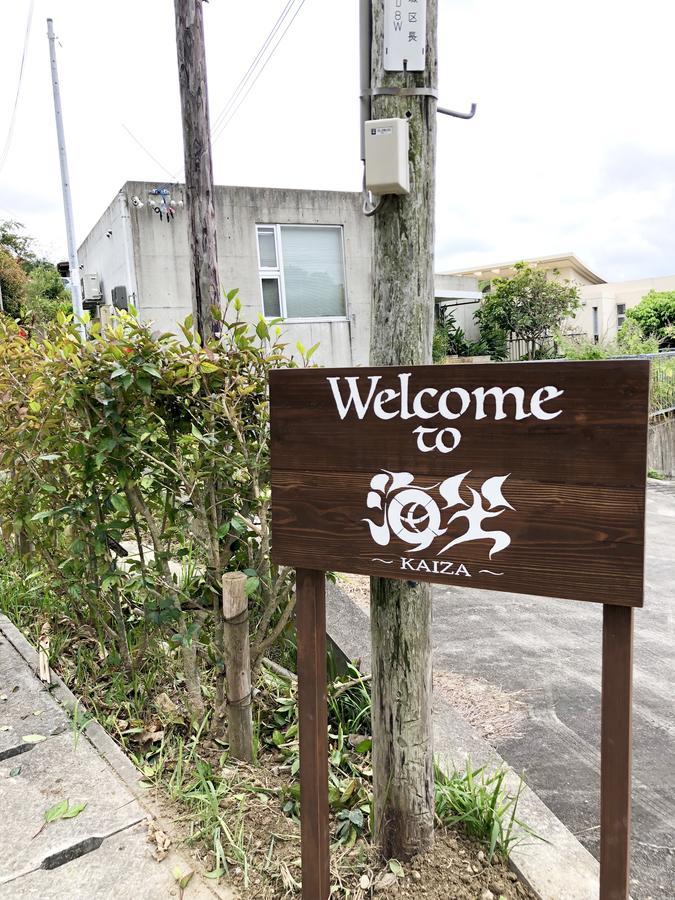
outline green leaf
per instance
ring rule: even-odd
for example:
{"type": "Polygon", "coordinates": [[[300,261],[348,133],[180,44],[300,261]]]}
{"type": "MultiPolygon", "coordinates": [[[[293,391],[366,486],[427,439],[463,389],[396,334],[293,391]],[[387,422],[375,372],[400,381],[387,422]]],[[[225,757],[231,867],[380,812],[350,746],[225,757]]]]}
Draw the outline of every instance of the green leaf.
{"type": "Polygon", "coordinates": [[[35,514],[31,517],[31,521],[42,521],[48,518],[53,515],[54,510],[46,510],[35,514]]]}
{"type": "Polygon", "coordinates": [[[68,800],[64,799],[47,809],[44,813],[44,819],[46,823],[51,823],[63,817],[68,807],[68,800]]]}
{"type": "Polygon", "coordinates": [[[63,814],[62,818],[67,819],[75,818],[77,816],[86,808],[87,804],[86,802],[82,803],[77,803],[72,806],[68,806],[67,810],[63,814]]]}
{"type": "Polygon", "coordinates": [[[372,738],[366,738],[354,746],[355,752],[362,754],[366,753],[370,751],[372,747],[372,738]]]}
{"type": "Polygon", "coordinates": [[[172,869],[172,874],[182,892],[187,886],[194,874],[193,870],[188,870],[187,872],[183,872],[180,867],[177,866],[172,869]]]}
{"type": "Polygon", "coordinates": [[[18,776],[21,772],[22,768],[21,766],[16,766],[11,769],[10,768],[9,777],[14,777],[18,776]]]}
{"type": "Polygon", "coordinates": [[[258,589],[260,582],[259,578],[256,576],[249,576],[246,581],[245,590],[247,596],[251,596],[258,589]]]}
{"type": "Polygon", "coordinates": [[[258,321],[255,328],[257,336],[261,339],[269,339],[269,330],[267,324],[263,318],[261,317],[258,321]]]}
{"type": "Polygon", "coordinates": [[[349,815],[349,819],[357,828],[362,829],[364,825],[364,817],[363,812],[357,808],[350,811],[349,815]]]}
{"type": "Polygon", "coordinates": [[[391,872],[399,878],[403,878],[405,875],[404,869],[399,861],[395,859],[391,859],[388,864],[391,872]]]}

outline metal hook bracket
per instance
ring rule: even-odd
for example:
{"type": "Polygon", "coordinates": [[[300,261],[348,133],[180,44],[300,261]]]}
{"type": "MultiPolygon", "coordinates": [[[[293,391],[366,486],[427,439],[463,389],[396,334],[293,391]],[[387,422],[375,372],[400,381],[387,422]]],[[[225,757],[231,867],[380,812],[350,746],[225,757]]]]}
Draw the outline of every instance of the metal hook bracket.
{"type": "Polygon", "coordinates": [[[466,113],[459,112],[438,106],[436,112],[453,117],[467,120],[473,118],[477,109],[477,104],[472,102],[470,111],[466,113]]]}
{"type": "MultiPolygon", "coordinates": [[[[430,88],[383,87],[375,87],[362,92],[361,98],[384,96],[428,96],[438,100],[438,89],[430,88]]],[[[469,113],[459,112],[438,106],[436,112],[453,117],[466,120],[472,119],[476,115],[477,103],[472,103],[469,113]]]]}

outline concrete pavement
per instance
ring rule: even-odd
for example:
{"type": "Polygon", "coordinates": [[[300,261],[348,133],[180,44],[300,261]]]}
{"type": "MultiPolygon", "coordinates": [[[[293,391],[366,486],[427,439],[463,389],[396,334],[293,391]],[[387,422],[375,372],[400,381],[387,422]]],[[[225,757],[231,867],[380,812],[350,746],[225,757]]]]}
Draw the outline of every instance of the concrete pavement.
{"type": "Polygon", "coordinates": [[[171,850],[160,863],[152,857],[147,824],[152,815],[140,800],[139,774],[95,721],[88,725],[93,739],[75,729],[72,718],[55,697],[75,700],[55,676],[52,691],[36,677],[37,658],[33,649],[3,615],[0,619],[0,828],[0,898],[41,900],[126,900],[165,900],[184,896],[186,900],[232,897],[228,890],[210,888],[195,872],[182,895],[173,870],[184,876],[195,867],[171,850]],[[45,824],[44,812],[63,800],[87,806],[76,816],[45,824]]]}
{"type": "MultiPolygon", "coordinates": [[[[488,681],[493,686],[518,695],[528,706],[528,715],[518,728],[518,735],[495,741],[496,748],[514,769],[526,771],[527,783],[597,858],[599,850],[600,672],[602,608],[593,604],[436,586],[434,597],[434,668],[488,681]]],[[[635,613],[632,896],[637,900],[662,900],[675,896],[675,704],[673,698],[675,675],[675,483],[650,482],[648,489],[646,592],[644,608],[635,613]]]]}

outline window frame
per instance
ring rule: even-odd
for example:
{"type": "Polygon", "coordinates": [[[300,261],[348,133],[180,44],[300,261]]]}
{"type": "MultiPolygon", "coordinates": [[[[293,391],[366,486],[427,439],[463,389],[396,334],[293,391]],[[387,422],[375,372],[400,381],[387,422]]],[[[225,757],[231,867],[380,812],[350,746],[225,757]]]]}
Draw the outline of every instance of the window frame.
{"type": "Polygon", "coordinates": [[[625,322],[627,317],[627,303],[617,303],[616,306],[617,326],[617,330],[619,330],[625,322]]]}
{"type": "Polygon", "coordinates": [[[256,249],[257,254],[260,298],[264,318],[269,321],[280,318],[289,323],[297,324],[312,323],[349,322],[349,299],[344,232],[344,226],[340,224],[310,223],[256,223],[255,229],[256,249]],[[344,315],[328,316],[313,316],[293,317],[288,315],[287,310],[284,271],[284,264],[281,232],[281,228],[323,228],[338,229],[340,233],[340,244],[342,256],[345,302],[345,311],[344,315]],[[276,279],[279,287],[280,316],[270,316],[265,312],[262,283],[264,279],[276,279]],[[261,263],[259,236],[261,232],[268,233],[272,229],[274,236],[277,267],[263,267],[261,263]]]}

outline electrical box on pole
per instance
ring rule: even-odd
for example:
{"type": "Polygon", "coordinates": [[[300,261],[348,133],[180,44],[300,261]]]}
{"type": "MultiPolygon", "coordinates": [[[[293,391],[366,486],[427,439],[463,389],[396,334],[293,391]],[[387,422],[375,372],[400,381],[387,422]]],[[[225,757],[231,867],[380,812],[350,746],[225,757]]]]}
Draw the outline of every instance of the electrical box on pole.
{"type": "Polygon", "coordinates": [[[365,121],[365,183],[366,189],[379,196],[390,194],[403,195],[410,192],[409,158],[409,124],[405,118],[389,118],[365,121]]]}

